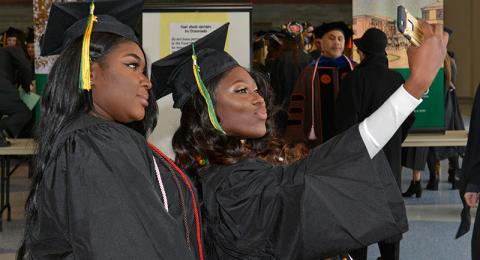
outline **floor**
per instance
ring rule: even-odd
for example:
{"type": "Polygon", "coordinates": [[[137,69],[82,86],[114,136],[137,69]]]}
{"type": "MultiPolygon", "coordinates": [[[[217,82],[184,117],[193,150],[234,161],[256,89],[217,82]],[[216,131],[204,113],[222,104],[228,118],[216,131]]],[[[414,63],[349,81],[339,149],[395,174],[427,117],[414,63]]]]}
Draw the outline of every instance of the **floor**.
{"type": "MultiPolygon", "coordinates": [[[[442,175],[438,191],[423,190],[422,197],[418,199],[414,197],[405,199],[407,214],[409,221],[409,231],[404,234],[404,238],[401,242],[400,259],[409,260],[417,259],[454,260],[466,260],[470,259],[470,248],[471,232],[458,239],[454,239],[459,225],[460,214],[462,206],[458,190],[452,190],[450,183],[446,182],[447,174],[442,175]]],[[[410,170],[404,168],[402,186],[405,191],[408,186],[412,176],[410,170]]],[[[377,246],[369,246],[368,259],[375,259],[380,255],[377,246]]],[[[422,174],[422,187],[425,187],[428,180],[428,170],[422,174]]],[[[443,173],[445,173],[449,163],[445,160],[442,164],[443,173]]],[[[474,217],[475,211],[471,211],[474,217]]]]}
{"type": "Polygon", "coordinates": [[[27,176],[27,165],[22,165],[11,177],[11,181],[10,185],[11,191],[11,195],[10,199],[12,207],[12,222],[6,222],[6,213],[3,214],[3,230],[0,234],[0,260],[11,260],[15,259],[15,253],[20,243],[23,234],[24,220],[24,205],[28,194],[29,186],[29,180],[27,176]]]}

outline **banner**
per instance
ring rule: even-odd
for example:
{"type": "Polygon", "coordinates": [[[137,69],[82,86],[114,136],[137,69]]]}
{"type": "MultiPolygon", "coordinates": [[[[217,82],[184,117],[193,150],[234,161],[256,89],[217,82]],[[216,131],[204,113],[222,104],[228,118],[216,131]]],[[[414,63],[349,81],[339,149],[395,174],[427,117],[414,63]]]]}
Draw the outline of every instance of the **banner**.
{"type": "MultiPolygon", "coordinates": [[[[401,0],[389,1],[367,0],[352,0],[354,38],[360,38],[367,29],[374,27],[384,31],[388,39],[387,51],[389,63],[389,67],[399,72],[407,79],[409,75],[408,60],[406,51],[410,44],[408,40],[396,29],[397,10],[397,6],[402,5],[414,16],[418,19],[422,19],[431,24],[443,24],[444,14],[444,9],[443,0],[401,0]]],[[[441,68],[428,92],[423,96],[423,101],[415,111],[416,119],[414,124],[411,130],[424,132],[435,131],[442,131],[445,129],[444,102],[444,70],[441,68]]],[[[354,59],[359,62],[358,54],[354,48],[354,59]]]]}
{"type": "Polygon", "coordinates": [[[249,68],[250,66],[250,41],[251,37],[250,26],[250,12],[234,12],[230,11],[220,12],[200,12],[196,11],[192,12],[144,12],[142,20],[142,43],[149,59],[153,61],[160,59],[208,34],[229,21],[230,23],[225,50],[231,55],[243,66],[249,68]]]}

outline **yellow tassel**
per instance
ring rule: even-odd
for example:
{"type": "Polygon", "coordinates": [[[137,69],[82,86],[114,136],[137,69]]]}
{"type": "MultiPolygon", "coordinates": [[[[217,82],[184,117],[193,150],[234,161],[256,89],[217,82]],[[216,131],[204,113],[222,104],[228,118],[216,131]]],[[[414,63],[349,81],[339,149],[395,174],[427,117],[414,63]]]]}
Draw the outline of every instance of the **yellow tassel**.
{"type": "Polygon", "coordinates": [[[206,88],[200,76],[200,69],[197,63],[197,57],[195,53],[195,47],[193,43],[192,46],[192,53],[193,51],[192,58],[193,61],[192,66],[193,72],[198,89],[205,101],[207,106],[209,118],[213,127],[222,133],[225,134],[225,133],[220,124],[216,116],[214,107],[207,89],[206,88]]]}
{"type": "Polygon", "coordinates": [[[94,1],[92,1],[90,5],[90,12],[88,21],[86,29],[84,35],[82,47],[81,61],[80,82],[80,88],[84,90],[91,91],[90,76],[90,59],[89,52],[91,35],[93,28],[93,23],[97,21],[97,17],[94,14],[95,5],[94,7],[94,1]]]}

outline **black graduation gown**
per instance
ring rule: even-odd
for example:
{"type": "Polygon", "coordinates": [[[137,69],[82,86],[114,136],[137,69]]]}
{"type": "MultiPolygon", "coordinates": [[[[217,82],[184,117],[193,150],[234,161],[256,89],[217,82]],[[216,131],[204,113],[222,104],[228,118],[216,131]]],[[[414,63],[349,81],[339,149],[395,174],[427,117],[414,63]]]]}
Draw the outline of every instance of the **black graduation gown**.
{"type": "Polygon", "coordinates": [[[345,55],[338,58],[333,59],[322,57],[318,60],[318,66],[315,71],[315,65],[317,61],[313,62],[303,70],[298,78],[294,89],[292,93],[288,110],[288,119],[287,126],[284,137],[290,142],[303,142],[308,144],[313,147],[326,141],[334,136],[334,109],[340,83],[345,76],[351,71],[353,64],[345,55]]]}
{"type": "Polygon", "coordinates": [[[4,48],[0,48],[0,120],[4,114],[9,116],[0,122],[0,128],[7,128],[13,136],[17,136],[31,117],[31,112],[24,103],[20,99],[18,91],[16,87],[16,83],[20,83],[24,88],[28,88],[33,78],[33,74],[30,67],[30,64],[26,58],[23,50],[19,47],[8,47],[4,48]]]}
{"type": "Polygon", "coordinates": [[[288,106],[290,100],[290,96],[298,78],[304,68],[312,61],[311,57],[307,54],[300,50],[295,51],[288,51],[282,54],[275,62],[275,67],[272,73],[272,79],[274,88],[275,96],[275,103],[281,106],[286,109],[288,106]]]}
{"type": "Polygon", "coordinates": [[[271,78],[275,99],[275,104],[281,108],[282,110],[275,114],[276,127],[282,132],[287,126],[287,121],[288,117],[287,110],[290,102],[290,98],[296,82],[302,71],[312,60],[311,56],[300,50],[295,51],[288,51],[282,54],[279,58],[275,60],[273,70],[271,73],[271,78]]]}
{"type": "Polygon", "coordinates": [[[380,153],[371,160],[356,126],[312,150],[307,158],[286,166],[275,166],[258,159],[250,159],[228,166],[211,166],[200,171],[203,200],[203,212],[207,259],[317,259],[368,245],[407,231],[408,227],[404,204],[402,197],[383,153],[380,153]]]}
{"type": "Polygon", "coordinates": [[[62,131],[54,145],[54,152],[47,163],[45,172],[37,191],[38,215],[33,230],[32,241],[27,241],[34,259],[198,259],[195,235],[195,228],[191,194],[183,181],[178,186],[164,163],[157,156],[157,161],[166,190],[169,207],[169,213],[165,210],[161,193],[155,174],[152,151],[147,145],[145,137],[123,125],[102,120],[89,115],[83,115],[62,131]],[[188,244],[187,242],[179,196],[185,197],[186,219],[190,232],[188,244]]]}
{"type": "MultiPolygon", "coordinates": [[[[456,77],[456,63],[453,57],[450,58],[451,64],[451,81],[447,81],[446,76],[444,81],[445,87],[444,95],[445,107],[445,130],[465,130],[463,119],[461,115],[460,107],[458,103],[458,99],[456,93],[455,81],[456,77]]],[[[465,150],[463,146],[458,147],[452,146],[447,147],[430,147],[429,152],[429,160],[436,161],[445,159],[453,157],[457,157],[464,154],[465,150]]]]}
{"type": "MultiPolygon", "coordinates": [[[[477,90],[472,109],[468,140],[465,152],[465,155],[462,166],[462,173],[460,189],[459,189],[462,200],[465,191],[472,192],[480,192],[480,123],[480,84],[477,90]]],[[[477,210],[475,221],[475,225],[472,236],[472,259],[480,259],[480,250],[479,246],[480,240],[480,210],[477,210]]],[[[469,208],[464,202],[464,208],[462,212],[462,220],[457,234],[457,238],[468,232],[470,225],[470,215],[469,208]]]]}
{"type": "MultiPolygon", "coordinates": [[[[335,123],[336,133],[339,133],[360,122],[377,110],[404,82],[402,75],[388,68],[388,61],[385,55],[372,55],[367,58],[342,80],[339,93],[337,98],[335,112],[335,123]]],[[[397,183],[400,188],[401,182],[401,172],[402,168],[401,157],[401,145],[407,135],[415,119],[413,112],[392,137],[384,147],[383,150],[388,160],[397,183]]]]}

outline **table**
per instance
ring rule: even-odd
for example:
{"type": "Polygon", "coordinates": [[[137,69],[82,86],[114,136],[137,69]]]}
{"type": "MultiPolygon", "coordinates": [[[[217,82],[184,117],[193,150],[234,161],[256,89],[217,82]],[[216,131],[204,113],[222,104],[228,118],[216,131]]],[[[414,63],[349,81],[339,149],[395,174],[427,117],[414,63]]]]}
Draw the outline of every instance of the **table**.
{"type": "Polygon", "coordinates": [[[447,131],[444,133],[413,133],[409,134],[403,143],[401,147],[427,147],[450,146],[466,146],[468,137],[468,132],[464,130],[455,130],[453,131],[447,131]]]}
{"type": "Polygon", "coordinates": [[[11,146],[7,147],[0,147],[0,203],[0,233],[2,230],[2,225],[3,213],[6,209],[7,213],[7,221],[11,221],[10,189],[10,177],[20,165],[23,161],[18,162],[11,170],[10,164],[10,160],[12,156],[27,156],[27,159],[36,153],[36,147],[35,143],[33,139],[9,139],[11,146]]]}

